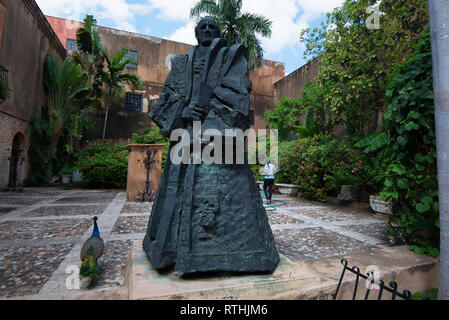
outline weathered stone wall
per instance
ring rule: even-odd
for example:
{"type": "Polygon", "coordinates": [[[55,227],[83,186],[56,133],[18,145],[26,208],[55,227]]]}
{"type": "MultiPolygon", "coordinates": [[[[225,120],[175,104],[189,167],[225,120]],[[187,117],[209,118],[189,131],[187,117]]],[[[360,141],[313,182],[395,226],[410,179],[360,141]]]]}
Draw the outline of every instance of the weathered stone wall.
{"type": "Polygon", "coordinates": [[[10,93],[10,98],[0,103],[0,190],[8,186],[11,151],[14,137],[19,133],[25,136],[22,155],[25,161],[21,165],[21,172],[18,176],[20,181],[26,178],[29,166],[27,160],[27,150],[29,146],[29,138],[26,134],[26,128],[33,117],[41,115],[41,108],[45,102],[45,96],[42,78],[45,57],[49,54],[61,61],[65,55],[65,51],[58,39],[34,0],[0,0],[0,65],[8,70],[8,85],[14,90],[10,93]]]}
{"type": "Polygon", "coordinates": [[[315,59],[290,74],[274,84],[274,99],[276,107],[283,96],[285,97],[297,99],[301,98],[301,93],[306,83],[316,77],[318,73],[319,59],[315,59]]]}

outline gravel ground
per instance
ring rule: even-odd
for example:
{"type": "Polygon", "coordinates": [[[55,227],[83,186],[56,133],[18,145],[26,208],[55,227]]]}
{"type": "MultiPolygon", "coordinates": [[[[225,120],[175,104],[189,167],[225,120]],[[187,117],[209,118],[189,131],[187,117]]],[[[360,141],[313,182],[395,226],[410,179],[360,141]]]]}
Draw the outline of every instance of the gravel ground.
{"type": "Polygon", "coordinates": [[[113,230],[113,233],[123,234],[127,234],[146,233],[148,223],[149,219],[149,216],[136,216],[134,217],[120,217],[118,218],[113,230]]]}
{"type": "Polygon", "coordinates": [[[37,294],[59,265],[72,248],[72,245],[68,244],[64,245],[52,245],[44,247],[32,247],[8,249],[0,249],[0,297],[12,297],[37,294]]]}
{"type": "Polygon", "coordinates": [[[65,220],[53,220],[31,221],[11,221],[0,223],[0,240],[32,239],[64,238],[69,237],[78,237],[83,235],[88,229],[92,223],[90,219],[69,219],[65,220]]]}

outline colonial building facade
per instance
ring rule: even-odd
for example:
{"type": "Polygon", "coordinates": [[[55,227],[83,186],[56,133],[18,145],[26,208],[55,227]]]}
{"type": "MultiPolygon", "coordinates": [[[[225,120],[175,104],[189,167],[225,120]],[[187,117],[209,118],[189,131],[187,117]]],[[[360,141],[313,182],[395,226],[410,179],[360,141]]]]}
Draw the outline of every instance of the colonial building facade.
{"type": "MultiPolygon", "coordinates": [[[[157,101],[164,82],[170,70],[171,56],[178,54],[187,55],[190,45],[173,41],[99,26],[98,30],[102,37],[102,44],[113,53],[121,49],[129,49],[129,54],[138,64],[128,66],[127,72],[138,74],[144,82],[144,87],[139,90],[133,90],[129,88],[124,98],[114,106],[108,120],[106,136],[118,142],[127,143],[133,132],[142,127],[138,123],[152,124],[147,114],[153,103],[157,101]]],[[[252,128],[261,129],[267,128],[263,119],[264,111],[275,106],[275,94],[273,84],[285,77],[285,64],[277,62],[264,60],[262,66],[250,74],[253,85],[250,107],[252,119],[252,128]]],[[[47,16],[49,22],[68,51],[76,50],[76,29],[83,24],[79,22],[47,16]]],[[[92,137],[101,137],[104,116],[100,111],[96,116],[96,126],[90,133],[92,137]]]]}
{"type": "Polygon", "coordinates": [[[27,152],[30,143],[30,139],[25,130],[33,117],[41,115],[41,108],[45,102],[45,96],[43,82],[43,69],[45,57],[49,54],[62,61],[66,54],[65,48],[60,42],[55,33],[34,0],[0,0],[0,73],[12,90],[8,98],[0,99],[0,189],[20,187],[27,175],[29,168],[27,152]]]}

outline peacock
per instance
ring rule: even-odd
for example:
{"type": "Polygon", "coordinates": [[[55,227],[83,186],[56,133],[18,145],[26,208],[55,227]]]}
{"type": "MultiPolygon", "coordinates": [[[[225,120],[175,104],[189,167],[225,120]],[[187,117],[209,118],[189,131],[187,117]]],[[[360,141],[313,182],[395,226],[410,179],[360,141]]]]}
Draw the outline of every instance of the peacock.
{"type": "Polygon", "coordinates": [[[97,263],[99,257],[103,255],[104,249],[104,242],[100,235],[99,229],[97,223],[98,217],[93,217],[94,227],[93,232],[90,238],[86,240],[80,252],[80,256],[82,263],[80,271],[80,277],[87,277],[93,279],[91,280],[97,279],[100,275],[100,270],[97,263]]]}

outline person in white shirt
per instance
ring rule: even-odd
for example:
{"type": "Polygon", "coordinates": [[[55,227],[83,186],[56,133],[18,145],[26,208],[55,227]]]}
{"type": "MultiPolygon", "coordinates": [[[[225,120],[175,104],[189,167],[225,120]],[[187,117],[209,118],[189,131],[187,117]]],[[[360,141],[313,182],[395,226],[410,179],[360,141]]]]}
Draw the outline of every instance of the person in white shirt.
{"type": "Polygon", "coordinates": [[[271,162],[269,158],[268,157],[267,162],[267,163],[264,168],[265,177],[264,182],[264,191],[268,201],[270,204],[272,201],[272,196],[273,188],[275,177],[275,173],[276,168],[275,167],[271,162]]]}

